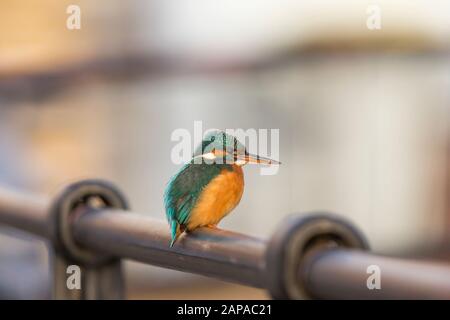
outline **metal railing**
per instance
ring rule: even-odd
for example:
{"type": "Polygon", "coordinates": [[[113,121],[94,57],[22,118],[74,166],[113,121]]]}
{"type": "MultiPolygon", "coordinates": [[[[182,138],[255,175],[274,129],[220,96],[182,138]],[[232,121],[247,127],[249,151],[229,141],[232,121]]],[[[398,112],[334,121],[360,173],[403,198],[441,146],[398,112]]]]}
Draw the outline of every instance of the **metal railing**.
{"type": "Polygon", "coordinates": [[[51,201],[0,190],[0,222],[50,240],[53,284],[53,297],[57,299],[112,299],[123,298],[123,279],[121,269],[121,259],[130,259],[157,266],[194,273],[255,287],[267,289],[273,298],[284,299],[312,298],[331,299],[357,298],[361,299],[398,298],[421,299],[450,299],[450,266],[443,263],[418,261],[382,256],[370,253],[364,236],[346,220],[330,214],[314,214],[306,216],[289,216],[268,241],[228,231],[203,228],[181,237],[173,248],[169,247],[169,231],[166,222],[130,212],[123,196],[114,186],[104,181],[88,180],[70,185],[51,201]],[[78,265],[81,269],[82,283],[81,290],[70,290],[67,286],[67,267],[71,265],[78,265]],[[380,272],[381,288],[368,289],[368,266],[376,266],[380,272]]]}

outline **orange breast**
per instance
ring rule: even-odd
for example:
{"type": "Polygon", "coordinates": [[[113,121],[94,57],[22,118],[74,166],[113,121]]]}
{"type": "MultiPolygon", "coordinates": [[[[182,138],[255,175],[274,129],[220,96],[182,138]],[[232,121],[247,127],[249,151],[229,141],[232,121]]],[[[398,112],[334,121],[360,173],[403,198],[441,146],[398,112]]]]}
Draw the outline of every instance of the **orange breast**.
{"type": "Polygon", "coordinates": [[[211,181],[203,191],[190,215],[187,227],[189,231],[201,226],[215,225],[225,216],[237,206],[241,199],[244,187],[244,181],[242,168],[234,164],[232,171],[224,169],[221,173],[211,181]]]}

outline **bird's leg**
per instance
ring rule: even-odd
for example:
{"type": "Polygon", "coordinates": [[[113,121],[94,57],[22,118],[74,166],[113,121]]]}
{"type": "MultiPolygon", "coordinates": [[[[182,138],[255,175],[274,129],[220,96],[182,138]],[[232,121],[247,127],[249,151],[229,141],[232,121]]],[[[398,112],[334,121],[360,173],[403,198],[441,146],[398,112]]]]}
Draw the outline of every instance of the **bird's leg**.
{"type": "Polygon", "coordinates": [[[210,228],[214,229],[218,229],[217,224],[208,224],[207,227],[210,228]]]}

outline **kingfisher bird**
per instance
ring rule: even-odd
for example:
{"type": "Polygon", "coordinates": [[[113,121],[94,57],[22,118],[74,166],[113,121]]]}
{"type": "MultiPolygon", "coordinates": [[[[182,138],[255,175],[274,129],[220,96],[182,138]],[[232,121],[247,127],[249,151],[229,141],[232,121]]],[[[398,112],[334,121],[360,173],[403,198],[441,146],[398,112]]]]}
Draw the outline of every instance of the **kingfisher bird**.
{"type": "Polygon", "coordinates": [[[222,131],[210,131],[204,138],[193,154],[191,161],[183,166],[168,182],[164,195],[166,214],[171,234],[170,248],[184,231],[189,232],[200,227],[207,227],[216,228],[219,221],[232,211],[239,203],[243,194],[244,186],[244,178],[242,166],[248,163],[269,164],[281,164],[275,160],[248,153],[244,145],[233,136],[222,131]]]}

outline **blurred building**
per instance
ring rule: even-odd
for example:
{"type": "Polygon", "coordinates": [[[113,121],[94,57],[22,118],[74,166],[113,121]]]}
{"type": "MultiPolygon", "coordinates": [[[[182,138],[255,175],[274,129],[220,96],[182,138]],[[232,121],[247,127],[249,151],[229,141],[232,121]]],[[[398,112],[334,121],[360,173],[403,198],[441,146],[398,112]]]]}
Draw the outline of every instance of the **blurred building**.
{"type": "MultiPolygon", "coordinates": [[[[0,183],[31,192],[51,194],[66,182],[88,177],[101,177],[115,182],[129,196],[133,210],[165,220],[162,197],[166,181],[179,168],[170,161],[171,133],[178,128],[193,130],[194,120],[202,120],[204,128],[280,128],[280,172],[274,176],[259,176],[257,167],[246,168],[246,190],[240,206],[222,222],[221,227],[267,238],[282,218],[292,212],[330,211],[344,215],[361,227],[377,251],[392,253],[433,246],[444,238],[450,226],[449,184],[450,178],[450,77],[449,34],[450,3],[438,0],[433,8],[424,1],[377,2],[382,10],[382,29],[368,31],[366,24],[368,2],[364,1],[273,1],[228,1],[220,4],[202,0],[187,1],[77,1],[82,13],[82,29],[69,31],[65,26],[67,6],[74,2],[45,0],[34,4],[27,1],[7,0],[0,5],[0,107],[0,183]]],[[[227,285],[191,275],[131,263],[127,265],[130,298],[229,297],[256,298],[265,297],[262,291],[227,285]],[[192,282],[199,288],[194,292],[192,282]]],[[[32,248],[36,240],[14,240],[9,230],[7,240],[0,242],[0,269],[16,264],[26,269],[36,263],[39,272],[46,273],[45,250],[32,248]],[[16,245],[24,255],[13,257],[11,252],[16,245]]],[[[24,270],[29,276],[16,280],[23,289],[18,296],[27,296],[26,282],[39,278],[24,270]]],[[[3,278],[6,273],[0,272],[0,286],[11,287],[3,278]]],[[[30,283],[29,297],[39,296],[30,283]]],[[[46,287],[35,280],[35,287],[46,287]]]]}

